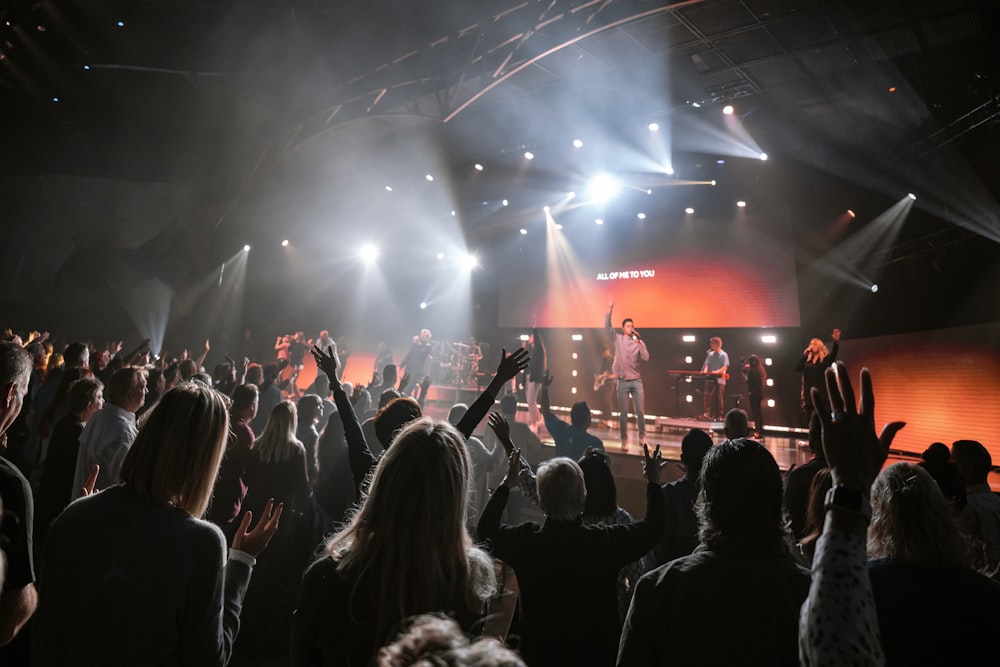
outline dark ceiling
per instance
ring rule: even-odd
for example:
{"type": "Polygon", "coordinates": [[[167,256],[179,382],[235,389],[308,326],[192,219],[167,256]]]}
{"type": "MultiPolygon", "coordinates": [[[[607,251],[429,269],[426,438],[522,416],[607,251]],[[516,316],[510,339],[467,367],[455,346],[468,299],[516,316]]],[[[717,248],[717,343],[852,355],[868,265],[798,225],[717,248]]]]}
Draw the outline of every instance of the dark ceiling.
{"type": "MultiPolygon", "coordinates": [[[[167,1],[45,0],[1,3],[0,115],[5,127],[0,189],[7,200],[5,246],[6,284],[60,274],[74,253],[66,247],[31,272],[9,249],[30,242],[25,225],[50,224],[49,236],[71,237],[77,246],[97,247],[103,224],[118,235],[131,224],[127,205],[115,223],[102,203],[122,196],[120,183],[146,183],[163,202],[154,225],[133,240],[169,279],[220,261],[238,244],[317,235],[316,209],[335,210],[357,222],[364,200],[391,184],[408,198],[404,209],[380,209],[380,219],[408,217],[416,207],[438,209],[427,218],[454,210],[471,243],[490,243],[517,226],[555,191],[568,191],[597,165],[641,175],[642,188],[670,181],[634,157],[650,160],[648,123],[657,122],[670,137],[676,179],[718,181],[725,196],[754,193],[762,224],[796,239],[805,262],[829,249],[821,232],[831,219],[851,206],[868,222],[910,190],[921,193],[919,219],[901,234],[895,248],[880,248],[888,265],[911,256],[930,262],[958,244],[974,243],[981,272],[996,264],[1000,88],[1000,3],[994,0],[711,0],[667,3],[650,0],[438,0],[167,1]],[[87,212],[75,205],[82,185],[67,186],[65,178],[104,179],[87,212]],[[735,140],[718,110],[733,103],[742,133],[735,140]],[[449,192],[429,195],[423,174],[434,173],[449,192]],[[749,147],[769,153],[766,175],[749,147]],[[193,264],[166,259],[185,247],[193,264]],[[587,157],[569,147],[574,138],[583,138],[587,157]],[[523,155],[528,149],[538,156],[527,170],[523,155]],[[66,202],[38,204],[54,192],[66,202]]],[[[677,206],[677,197],[657,197],[649,212],[677,206]]],[[[338,238],[350,237],[356,222],[331,227],[338,238]]],[[[937,325],[933,309],[912,327],[937,325]]],[[[701,193],[699,202],[709,207],[722,195],[701,193]]],[[[984,278],[961,273],[955,285],[984,278]]]]}

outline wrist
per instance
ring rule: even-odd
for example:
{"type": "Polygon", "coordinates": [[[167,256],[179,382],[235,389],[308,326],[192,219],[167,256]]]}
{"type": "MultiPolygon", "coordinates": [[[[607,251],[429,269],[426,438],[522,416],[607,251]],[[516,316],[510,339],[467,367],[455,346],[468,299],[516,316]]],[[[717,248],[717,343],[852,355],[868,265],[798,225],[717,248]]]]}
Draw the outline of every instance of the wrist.
{"type": "Polygon", "coordinates": [[[872,512],[867,487],[861,489],[842,484],[835,483],[825,496],[824,506],[828,516],[833,515],[846,521],[853,517],[859,521],[863,521],[866,526],[870,522],[872,512]]]}

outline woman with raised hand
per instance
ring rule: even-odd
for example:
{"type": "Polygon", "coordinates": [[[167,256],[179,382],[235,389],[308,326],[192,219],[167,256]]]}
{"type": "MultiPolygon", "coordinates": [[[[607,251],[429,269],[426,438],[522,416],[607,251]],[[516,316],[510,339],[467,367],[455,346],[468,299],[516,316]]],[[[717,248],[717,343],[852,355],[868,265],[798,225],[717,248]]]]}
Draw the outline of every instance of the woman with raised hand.
{"type": "Polygon", "coordinates": [[[112,665],[226,665],[240,624],[241,606],[255,560],[276,532],[283,507],[268,501],[255,528],[249,531],[252,515],[247,511],[228,551],[219,528],[203,520],[225,446],[230,421],[224,396],[197,382],[181,384],[167,392],[145,422],[124,460],[117,485],[72,503],[52,524],[42,567],[40,603],[34,622],[33,665],[99,664],[112,665]]]}
{"type": "Polygon", "coordinates": [[[404,426],[378,461],[368,492],[350,521],[328,540],[322,555],[305,573],[300,600],[293,624],[292,652],[294,665],[367,665],[399,631],[403,620],[413,615],[437,611],[447,613],[467,631],[477,624],[496,585],[492,558],[474,546],[465,525],[470,475],[470,465],[463,435],[449,423],[421,417],[404,426]]]}

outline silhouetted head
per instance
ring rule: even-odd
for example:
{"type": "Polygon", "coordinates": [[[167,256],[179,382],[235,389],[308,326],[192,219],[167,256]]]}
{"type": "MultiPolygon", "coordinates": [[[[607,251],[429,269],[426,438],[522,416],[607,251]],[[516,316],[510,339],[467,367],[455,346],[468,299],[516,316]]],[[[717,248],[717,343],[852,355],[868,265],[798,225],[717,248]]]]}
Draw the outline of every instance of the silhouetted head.
{"type": "Polygon", "coordinates": [[[540,505],[544,513],[552,519],[571,520],[581,516],[585,505],[587,493],[583,472],[577,462],[565,457],[557,457],[544,462],[538,469],[536,482],[540,505]]]}
{"type": "Polygon", "coordinates": [[[591,425],[591,413],[588,404],[584,401],[573,403],[570,411],[571,423],[574,426],[585,429],[591,425]]]}
{"type": "Polygon", "coordinates": [[[586,494],[586,498],[583,513],[585,517],[594,517],[607,516],[613,514],[617,508],[617,490],[607,454],[601,450],[588,447],[583,456],[579,459],[578,464],[584,475],[586,494]]]}

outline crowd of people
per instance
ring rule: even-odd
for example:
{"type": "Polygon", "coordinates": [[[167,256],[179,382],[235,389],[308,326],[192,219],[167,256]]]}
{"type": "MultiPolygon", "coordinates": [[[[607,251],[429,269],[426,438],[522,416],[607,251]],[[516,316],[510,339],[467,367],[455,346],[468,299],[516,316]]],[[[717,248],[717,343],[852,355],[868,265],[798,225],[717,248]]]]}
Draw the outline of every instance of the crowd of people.
{"type": "MultiPolygon", "coordinates": [[[[277,339],[274,358],[263,365],[233,358],[206,374],[203,363],[212,346],[171,359],[154,359],[146,346],[125,354],[120,344],[56,343],[43,334],[7,335],[0,345],[0,546],[5,561],[0,598],[0,665],[377,665],[984,664],[994,659],[990,630],[1000,622],[1000,501],[987,484],[993,463],[986,447],[969,439],[930,446],[922,464],[884,464],[899,421],[876,433],[872,378],[860,372],[860,404],[847,369],[823,344],[814,340],[802,357],[804,407],[809,410],[812,460],[784,475],[741,409],[725,413],[725,439],[717,443],[702,429],[690,429],[681,442],[682,477],[661,485],[662,453],[640,434],[646,514],[636,519],[618,505],[612,465],[584,402],[573,406],[567,423],[551,410],[547,365],[531,363],[545,349],[536,330],[530,344],[502,355],[490,382],[471,405],[457,404],[443,421],[426,415],[427,386],[419,377],[421,337],[416,338],[401,378],[387,354],[367,389],[342,381],[342,348],[325,331],[311,342],[299,333],[277,339]],[[536,409],[556,447],[543,447],[509,392],[512,379],[528,369],[536,409]],[[309,345],[319,373],[306,392],[293,385],[309,345]],[[516,577],[518,604],[498,628],[509,575],[516,577]],[[535,503],[545,520],[522,522],[524,504],[535,503]]],[[[629,376],[648,353],[629,318],[620,332],[611,328],[611,302],[607,316],[610,346],[631,361],[615,368],[642,424],[642,378],[629,376]]],[[[718,341],[705,364],[710,373],[729,368],[718,341]]]]}

